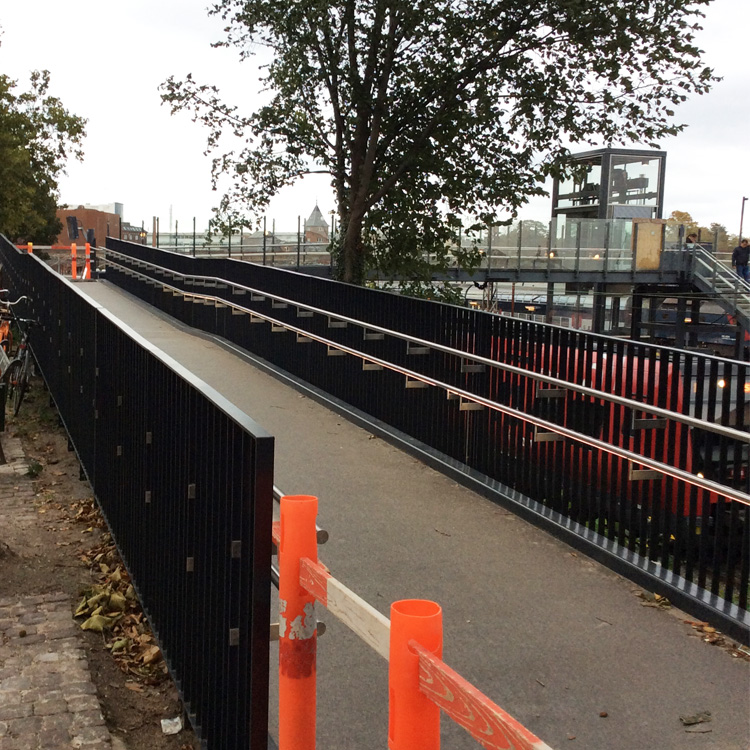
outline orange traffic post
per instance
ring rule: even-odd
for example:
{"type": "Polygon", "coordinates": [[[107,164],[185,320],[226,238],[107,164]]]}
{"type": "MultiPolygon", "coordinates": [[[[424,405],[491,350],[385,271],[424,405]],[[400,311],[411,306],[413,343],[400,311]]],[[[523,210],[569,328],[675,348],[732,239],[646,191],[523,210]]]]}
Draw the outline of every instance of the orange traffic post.
{"type": "Polygon", "coordinates": [[[29,242],[27,244],[27,250],[28,254],[32,254],[33,252],[33,243],[29,242]]]}
{"type": "Polygon", "coordinates": [[[77,251],[75,242],[71,246],[71,277],[76,280],[77,277],[77,251]]]}
{"type": "Polygon", "coordinates": [[[388,746],[390,750],[440,750],[440,709],[419,689],[419,657],[409,645],[412,640],[442,659],[442,608],[434,602],[425,600],[402,600],[393,603],[391,607],[389,674],[389,717],[388,746]]]}
{"type": "Polygon", "coordinates": [[[90,243],[87,242],[85,245],[85,266],[83,279],[91,280],[91,269],[90,262],[91,250],[90,243]]]}
{"type": "Polygon", "coordinates": [[[281,497],[281,520],[278,552],[279,566],[279,750],[315,750],[316,730],[316,672],[317,626],[314,607],[315,599],[300,585],[300,560],[305,557],[317,563],[317,540],[316,523],[318,501],[316,497],[300,495],[281,497]]]}

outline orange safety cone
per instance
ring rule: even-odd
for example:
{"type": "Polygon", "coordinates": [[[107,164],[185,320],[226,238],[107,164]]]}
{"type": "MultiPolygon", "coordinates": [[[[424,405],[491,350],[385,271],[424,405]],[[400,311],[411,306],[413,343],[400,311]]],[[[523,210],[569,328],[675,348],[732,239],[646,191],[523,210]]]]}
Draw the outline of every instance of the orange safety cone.
{"type": "Polygon", "coordinates": [[[282,496],[281,501],[281,523],[278,555],[279,559],[279,750],[315,750],[316,718],[316,671],[317,625],[314,607],[315,598],[304,590],[300,584],[300,559],[305,557],[317,563],[317,547],[316,522],[318,499],[312,496],[282,496]]]}
{"type": "Polygon", "coordinates": [[[71,276],[74,281],[77,277],[77,252],[76,245],[74,242],[71,246],[71,276]]]}
{"type": "Polygon", "coordinates": [[[419,658],[408,646],[412,640],[442,659],[442,608],[434,602],[425,600],[402,600],[393,603],[391,607],[389,674],[389,715],[388,746],[390,750],[440,750],[440,708],[419,690],[419,658]]]}
{"type": "Polygon", "coordinates": [[[28,254],[32,254],[33,252],[33,243],[29,242],[27,244],[27,250],[28,254]]]}
{"type": "Polygon", "coordinates": [[[91,279],[91,268],[90,261],[91,251],[91,247],[89,243],[85,243],[85,263],[84,274],[83,278],[89,280],[91,279]]]}

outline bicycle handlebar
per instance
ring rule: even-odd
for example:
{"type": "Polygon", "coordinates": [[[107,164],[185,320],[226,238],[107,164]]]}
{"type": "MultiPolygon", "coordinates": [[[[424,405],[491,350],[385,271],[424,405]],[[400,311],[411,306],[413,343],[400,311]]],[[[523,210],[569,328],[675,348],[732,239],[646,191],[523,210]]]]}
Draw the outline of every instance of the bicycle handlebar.
{"type": "MultiPolygon", "coordinates": [[[[29,301],[30,303],[31,299],[27,296],[23,295],[14,301],[6,300],[0,300],[0,305],[6,305],[12,307],[17,304],[23,300],[29,301]]],[[[10,291],[6,289],[0,290],[0,294],[4,294],[10,291]]]]}
{"type": "Polygon", "coordinates": [[[40,324],[36,319],[23,318],[12,316],[8,316],[0,314],[0,320],[6,320],[11,322],[15,322],[32,326],[36,326],[40,324]]]}

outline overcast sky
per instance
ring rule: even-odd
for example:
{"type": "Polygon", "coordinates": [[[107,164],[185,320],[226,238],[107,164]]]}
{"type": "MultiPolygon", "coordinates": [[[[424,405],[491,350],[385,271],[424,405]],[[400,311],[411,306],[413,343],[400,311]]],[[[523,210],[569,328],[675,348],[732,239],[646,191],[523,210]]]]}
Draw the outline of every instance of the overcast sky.
{"type": "MultiPolygon", "coordinates": [[[[126,221],[150,228],[151,216],[158,215],[164,232],[171,216],[186,231],[196,216],[199,229],[204,228],[218,197],[210,188],[210,162],[203,154],[206,133],[185,114],[172,116],[160,102],[158,87],[170,74],[180,78],[190,71],[196,80],[219,85],[228,99],[250,111],[257,103],[257,84],[251,66],[239,64],[234,51],[212,49],[209,43],[221,38],[221,22],[207,16],[205,0],[127,0],[115,3],[110,0],[5,0],[0,11],[0,71],[18,80],[23,88],[32,69],[49,69],[52,75],[52,90],[71,112],[88,119],[84,163],[72,162],[61,182],[62,201],[68,204],[121,202],[126,221]]],[[[715,0],[708,7],[699,44],[705,51],[705,60],[724,78],[708,96],[696,97],[677,110],[677,121],[688,123],[687,131],[660,144],[667,153],[665,216],[676,210],[687,211],[705,226],[715,220],[737,233],[743,196],[750,194],[750,0],[715,0]]],[[[277,230],[295,230],[297,214],[307,218],[317,201],[325,215],[335,207],[326,176],[310,176],[295,188],[288,189],[273,202],[268,217],[276,219],[277,230]]],[[[521,218],[549,220],[550,200],[538,199],[522,212],[521,218]]],[[[750,200],[744,228],[750,227],[750,200]]]]}

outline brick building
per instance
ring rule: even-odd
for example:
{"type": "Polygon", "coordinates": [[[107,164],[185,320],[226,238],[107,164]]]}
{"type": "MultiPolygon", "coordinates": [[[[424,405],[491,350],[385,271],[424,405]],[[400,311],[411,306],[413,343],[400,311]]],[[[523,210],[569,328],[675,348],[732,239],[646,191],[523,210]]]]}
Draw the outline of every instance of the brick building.
{"type": "Polygon", "coordinates": [[[142,244],[146,244],[147,234],[145,230],[141,227],[130,224],[126,222],[122,222],[121,227],[121,233],[122,231],[121,239],[127,241],[142,244]]]}
{"type": "Polygon", "coordinates": [[[104,211],[97,209],[80,206],[76,208],[62,208],[57,210],[57,216],[64,226],[55,244],[67,246],[74,242],[80,245],[85,244],[88,230],[94,230],[95,244],[104,245],[106,236],[120,237],[122,218],[117,213],[104,211]],[[75,240],[71,235],[71,225],[78,227],[79,236],[75,240]]]}

